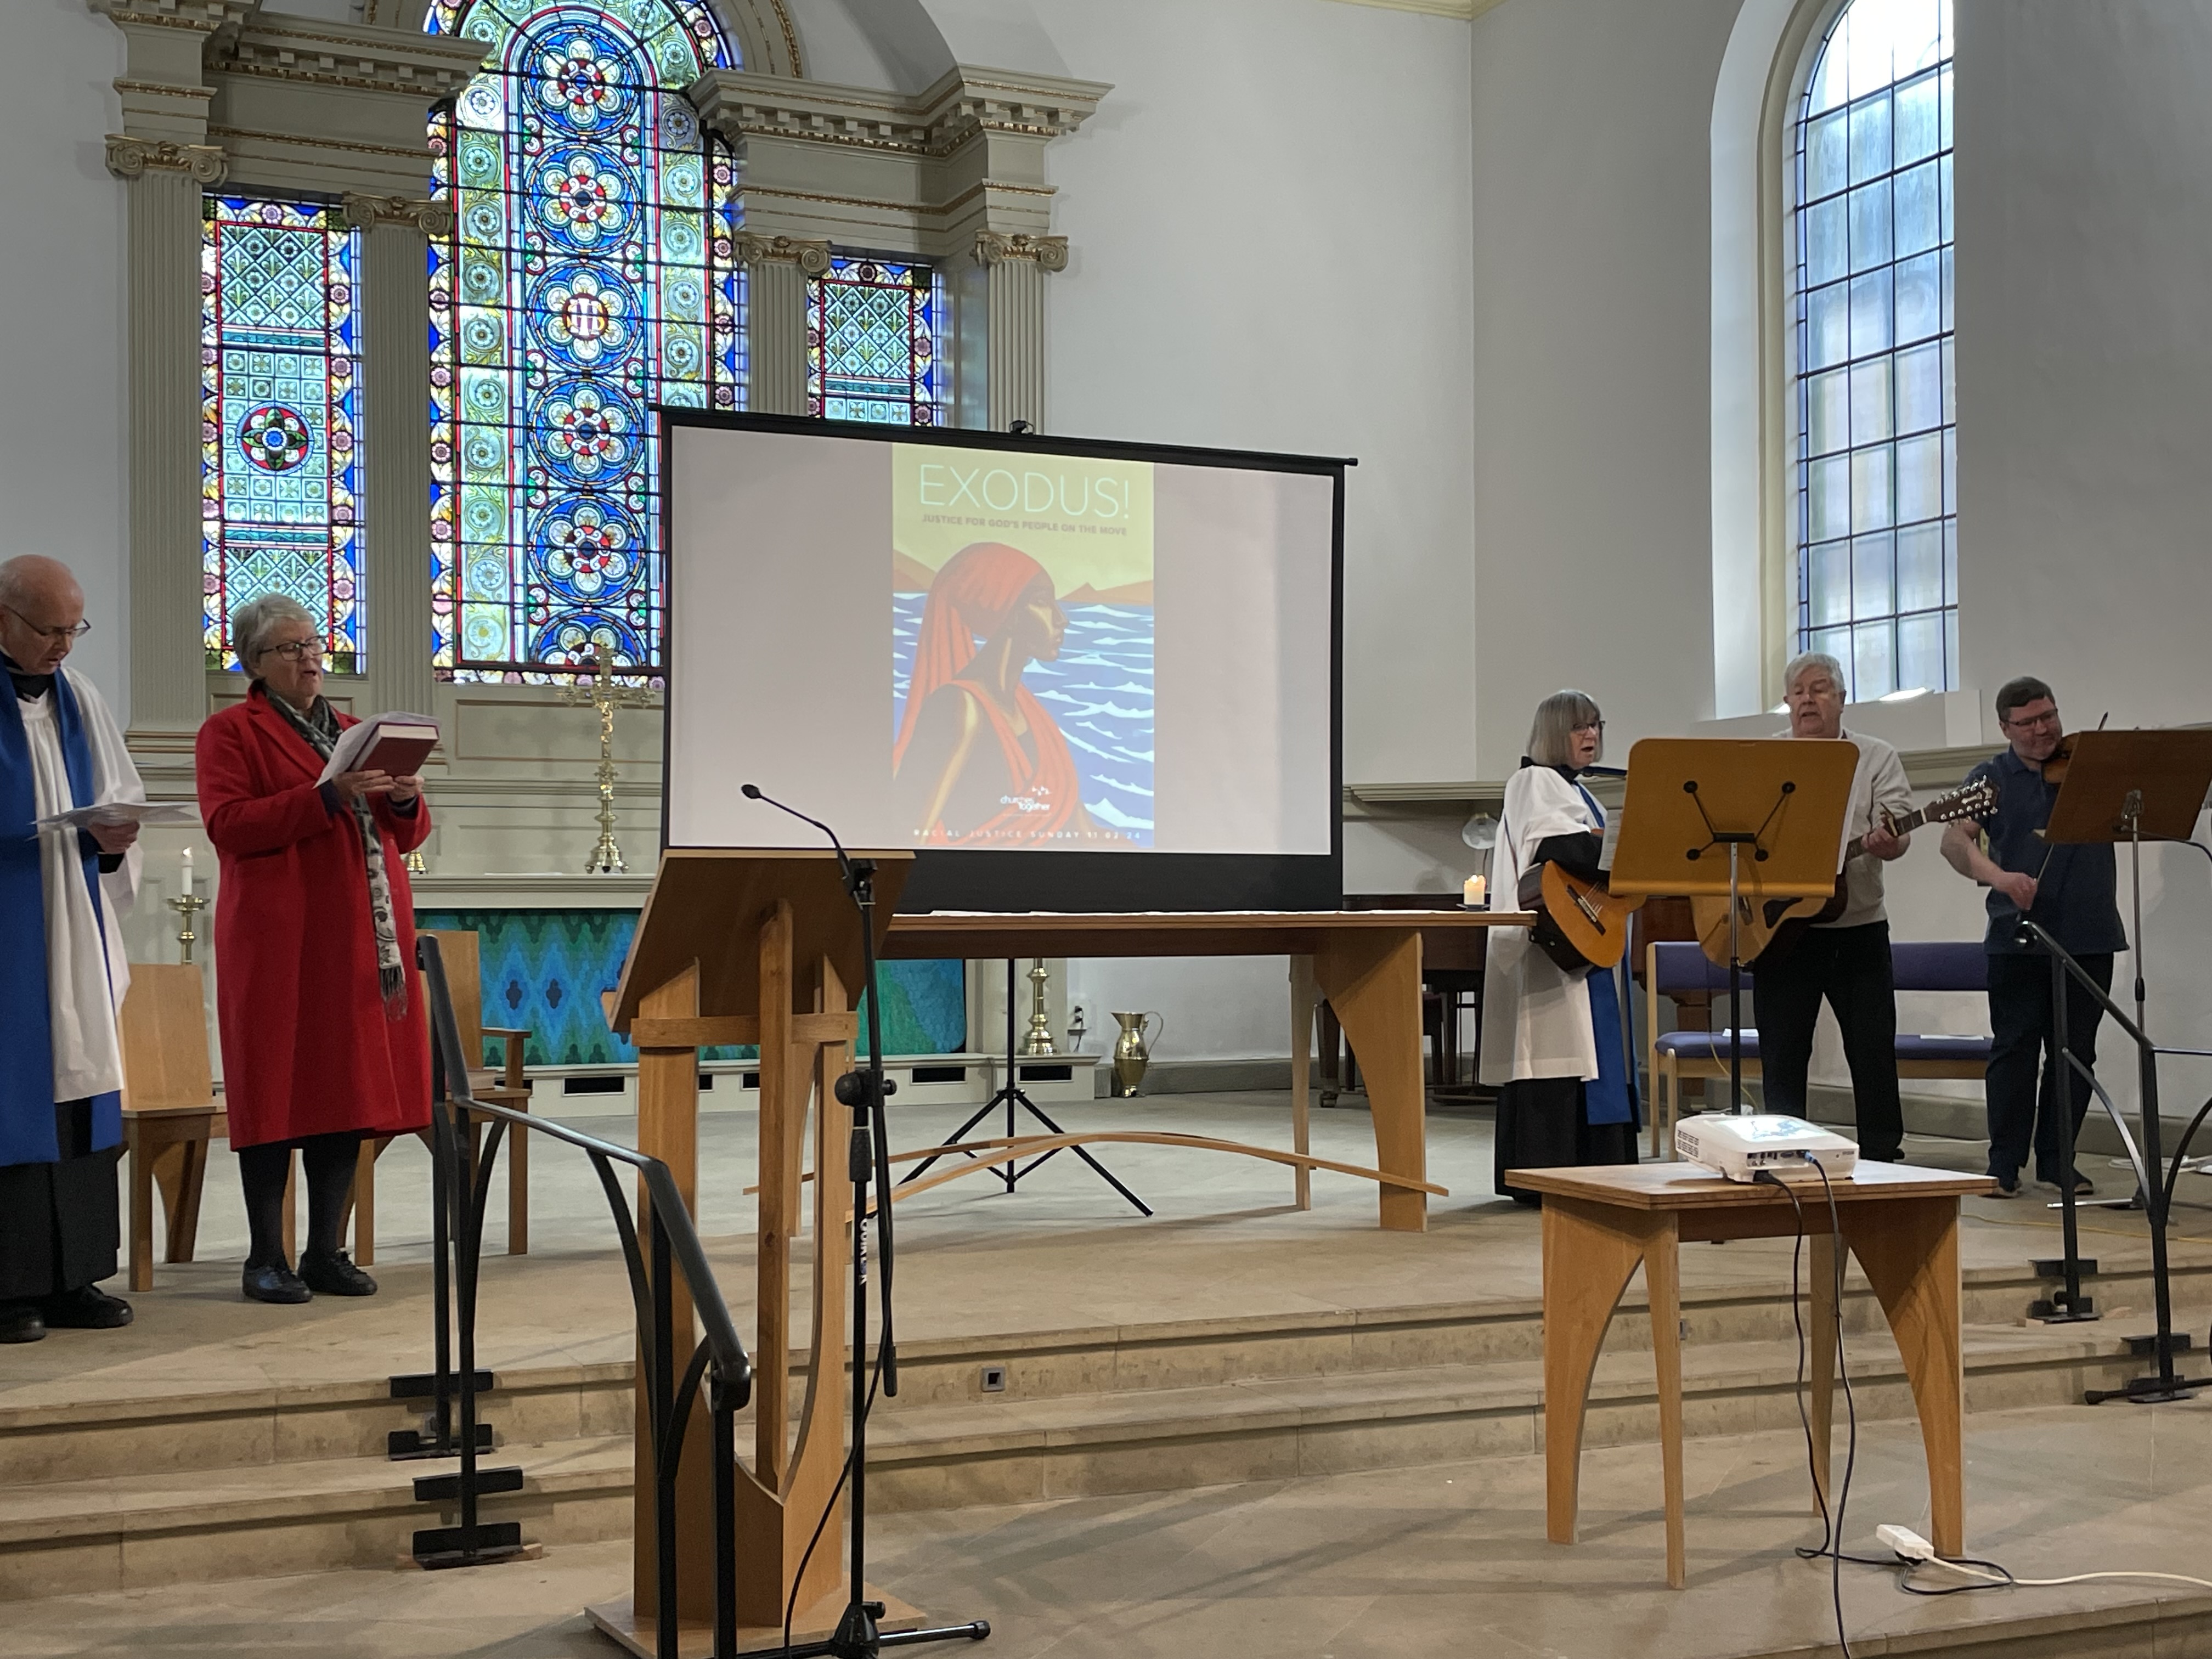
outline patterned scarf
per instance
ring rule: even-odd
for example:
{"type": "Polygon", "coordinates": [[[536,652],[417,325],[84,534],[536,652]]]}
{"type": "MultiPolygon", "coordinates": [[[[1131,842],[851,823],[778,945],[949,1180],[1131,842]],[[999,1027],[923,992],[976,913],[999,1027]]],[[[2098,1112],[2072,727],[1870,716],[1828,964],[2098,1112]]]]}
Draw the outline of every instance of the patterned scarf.
{"type": "MultiPolygon", "coordinates": [[[[387,1018],[404,1019],[407,1010],[403,957],[398,938],[381,835],[366,797],[356,795],[349,805],[362,838],[380,975],[380,988],[387,1018]]],[[[325,762],[330,758],[341,730],[335,712],[325,697],[319,696],[305,716],[283,699],[264,690],[268,700],[325,762]]]]}

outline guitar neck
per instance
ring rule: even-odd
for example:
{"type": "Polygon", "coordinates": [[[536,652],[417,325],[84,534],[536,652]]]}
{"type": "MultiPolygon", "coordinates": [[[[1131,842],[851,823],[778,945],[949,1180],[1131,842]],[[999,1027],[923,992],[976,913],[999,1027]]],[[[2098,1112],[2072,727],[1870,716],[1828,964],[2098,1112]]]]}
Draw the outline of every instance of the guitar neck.
{"type": "MultiPolygon", "coordinates": [[[[1925,809],[1916,809],[1889,823],[1890,832],[1899,836],[1908,834],[1920,827],[1927,821],[1925,809]]],[[[1865,849],[1865,838],[1862,836],[1850,841],[1844,855],[1844,863],[1863,855],[1865,849]]]]}

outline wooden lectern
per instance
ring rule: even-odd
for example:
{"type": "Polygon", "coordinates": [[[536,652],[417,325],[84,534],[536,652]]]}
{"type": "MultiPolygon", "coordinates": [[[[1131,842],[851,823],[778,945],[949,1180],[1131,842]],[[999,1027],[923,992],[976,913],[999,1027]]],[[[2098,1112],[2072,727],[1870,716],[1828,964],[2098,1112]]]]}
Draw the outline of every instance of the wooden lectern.
{"type": "MultiPolygon", "coordinates": [[[[802,1151],[811,1097],[815,1103],[815,1169],[844,1168],[846,1115],[821,1109],[836,1078],[850,1067],[861,957],[856,918],[832,852],[673,849],[665,852],[607,1018],[639,1051],[639,1149],[665,1162],[696,1215],[698,1049],[715,1045],[759,1045],[759,1198],[753,1466],[737,1472],[738,1617],[749,1646],[776,1643],[801,1559],[836,1488],[845,1454],[843,1400],[849,1267],[846,1189],[836,1182],[813,1183],[811,1358],[794,1438],[789,1407],[793,1346],[790,1316],[793,1248],[803,1224],[802,1151]]],[[[679,1613],[688,1639],[710,1636],[714,1606],[711,1435],[703,1400],[684,1436],[679,1476],[679,1613]]],[[[640,1398],[632,1598],[588,1609],[599,1628],[641,1656],[652,1653],[656,1611],[654,1480],[645,1404],[640,1398]]],[[[833,1627],[845,1603],[840,1517],[832,1515],[798,1588],[794,1637],[833,1627]]],[[[911,853],[876,853],[878,930],[887,927],[911,866],[911,853]]],[[[672,1285],[678,1365],[696,1343],[691,1306],[680,1279],[672,1285]]],[[[645,1231],[647,1194],[641,1189],[639,1229],[645,1231]]]]}

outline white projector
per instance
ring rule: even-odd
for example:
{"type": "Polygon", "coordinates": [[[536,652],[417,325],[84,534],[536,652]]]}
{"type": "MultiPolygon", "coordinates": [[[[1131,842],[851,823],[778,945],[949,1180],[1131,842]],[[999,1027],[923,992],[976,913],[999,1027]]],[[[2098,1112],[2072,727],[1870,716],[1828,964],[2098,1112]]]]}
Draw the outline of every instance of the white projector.
{"type": "Polygon", "coordinates": [[[1674,1143],[1680,1156],[1735,1182],[1750,1182],[1764,1170],[1784,1180],[1818,1182],[1823,1170],[1831,1182],[1850,1176],[1858,1152],[1854,1142],[1797,1118],[1777,1115],[1736,1115],[1706,1112],[1679,1121],[1674,1143]]]}

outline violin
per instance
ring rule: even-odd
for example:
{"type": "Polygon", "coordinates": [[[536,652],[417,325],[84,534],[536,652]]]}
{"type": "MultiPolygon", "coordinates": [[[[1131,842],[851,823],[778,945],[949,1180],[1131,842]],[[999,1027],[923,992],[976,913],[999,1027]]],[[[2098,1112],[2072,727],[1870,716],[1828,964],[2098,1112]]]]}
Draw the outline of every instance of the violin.
{"type": "MultiPolygon", "coordinates": [[[[2040,763],[2041,775],[2045,782],[2056,787],[2064,782],[2079,732],[2069,732],[2062,737],[2052,755],[2040,763]]],[[[2097,730],[2102,731],[2110,717],[2108,710],[2100,719],[2097,730]]]]}

